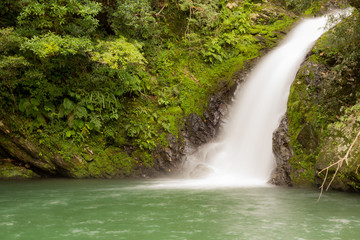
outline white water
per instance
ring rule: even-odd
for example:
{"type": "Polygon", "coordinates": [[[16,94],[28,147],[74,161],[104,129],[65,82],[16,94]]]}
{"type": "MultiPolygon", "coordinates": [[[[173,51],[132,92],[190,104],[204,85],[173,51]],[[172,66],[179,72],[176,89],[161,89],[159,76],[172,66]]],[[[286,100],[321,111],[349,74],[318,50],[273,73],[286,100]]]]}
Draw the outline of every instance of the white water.
{"type": "MultiPolygon", "coordinates": [[[[328,16],[303,20],[290,32],[283,43],[264,58],[252,72],[235,96],[235,101],[230,111],[230,117],[217,141],[208,144],[192,156],[188,156],[188,159],[196,164],[202,163],[214,169],[214,174],[205,180],[198,181],[218,185],[232,185],[249,186],[266,184],[275,165],[272,149],[272,134],[279,125],[280,119],[285,113],[289,90],[298,70],[306,55],[320,36],[329,29],[328,16]]],[[[331,14],[334,16],[339,14],[331,14]]]]}

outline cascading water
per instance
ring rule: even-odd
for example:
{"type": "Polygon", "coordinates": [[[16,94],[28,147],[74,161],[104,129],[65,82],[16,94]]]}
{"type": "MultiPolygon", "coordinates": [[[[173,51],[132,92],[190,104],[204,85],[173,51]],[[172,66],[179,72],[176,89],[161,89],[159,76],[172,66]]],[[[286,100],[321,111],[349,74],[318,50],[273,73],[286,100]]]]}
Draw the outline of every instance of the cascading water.
{"type": "MultiPolygon", "coordinates": [[[[298,70],[306,55],[318,38],[329,29],[328,16],[311,19],[305,19],[290,32],[283,43],[264,58],[252,72],[246,81],[236,93],[234,104],[231,109],[229,118],[216,142],[210,143],[201,148],[197,154],[187,157],[196,164],[205,164],[215,172],[205,181],[216,183],[248,185],[263,184],[267,182],[274,167],[274,159],[272,151],[272,133],[278,126],[281,118],[285,113],[289,90],[298,70]]],[[[336,13],[329,16],[336,16],[340,14],[336,13]]],[[[333,20],[331,26],[337,23],[333,20]]]]}

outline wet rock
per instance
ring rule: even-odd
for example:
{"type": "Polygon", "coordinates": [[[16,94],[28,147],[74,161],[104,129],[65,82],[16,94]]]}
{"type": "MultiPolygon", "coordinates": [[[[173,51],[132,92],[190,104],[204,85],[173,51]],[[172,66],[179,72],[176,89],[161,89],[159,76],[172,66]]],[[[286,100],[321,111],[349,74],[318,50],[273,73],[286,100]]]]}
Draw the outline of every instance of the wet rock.
{"type": "Polygon", "coordinates": [[[191,143],[198,146],[207,142],[210,138],[212,134],[211,135],[211,130],[205,123],[202,119],[201,117],[194,113],[190,114],[186,122],[186,124],[187,136],[191,143]]]}
{"type": "Polygon", "coordinates": [[[0,170],[1,168],[0,175],[0,179],[4,178],[5,179],[17,179],[32,178],[36,178],[40,177],[39,175],[32,171],[33,170],[27,169],[31,166],[29,164],[25,164],[25,166],[22,164],[12,159],[0,159],[0,170]]]}
{"type": "Polygon", "coordinates": [[[143,174],[150,177],[154,177],[159,176],[166,175],[171,173],[173,175],[177,173],[178,167],[180,165],[180,161],[183,157],[185,153],[184,150],[184,143],[182,138],[182,134],[180,134],[180,138],[178,139],[174,136],[172,134],[168,134],[166,138],[169,144],[168,147],[161,147],[156,150],[153,154],[154,164],[153,169],[151,170],[142,171],[143,174]]]}
{"type": "Polygon", "coordinates": [[[29,170],[37,176],[44,177],[67,177],[74,178],[78,177],[77,172],[77,167],[82,167],[83,160],[81,156],[77,154],[73,154],[73,156],[70,160],[64,159],[55,149],[51,149],[40,145],[26,137],[24,134],[17,132],[13,132],[5,121],[0,121],[0,160],[5,157],[14,160],[10,163],[19,168],[27,169],[21,171],[17,171],[17,173],[24,173],[24,177],[30,175],[27,170],[29,170]]]}
{"type": "Polygon", "coordinates": [[[215,172],[214,171],[211,167],[210,167],[204,164],[198,164],[189,174],[191,178],[203,178],[207,177],[215,172]]]}
{"type": "Polygon", "coordinates": [[[294,154],[292,149],[290,145],[290,139],[288,131],[289,125],[288,120],[285,115],[282,119],[278,128],[273,134],[273,150],[275,157],[276,163],[276,167],[272,173],[271,179],[270,179],[269,183],[277,185],[285,185],[292,186],[292,181],[290,176],[291,172],[291,166],[289,160],[294,154]]]}
{"type": "Polygon", "coordinates": [[[56,165],[52,163],[49,159],[50,152],[42,152],[38,147],[38,146],[23,136],[19,134],[13,133],[5,122],[0,121],[0,144],[1,152],[5,152],[8,157],[15,160],[15,162],[21,163],[26,169],[25,165],[32,169],[32,170],[40,175],[44,174],[48,176],[52,175],[56,175],[56,165]]]}

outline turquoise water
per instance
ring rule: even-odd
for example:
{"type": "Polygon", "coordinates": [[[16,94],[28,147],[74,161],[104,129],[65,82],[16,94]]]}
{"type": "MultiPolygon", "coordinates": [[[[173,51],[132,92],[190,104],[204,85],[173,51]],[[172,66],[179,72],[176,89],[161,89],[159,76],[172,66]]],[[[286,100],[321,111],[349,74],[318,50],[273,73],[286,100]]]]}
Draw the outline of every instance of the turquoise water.
{"type": "Polygon", "coordinates": [[[360,198],[359,194],[333,193],[325,193],[319,203],[317,203],[318,191],[306,189],[267,187],[241,188],[237,187],[213,187],[198,185],[188,185],[181,181],[153,180],[144,181],[104,180],[41,180],[37,181],[0,181],[0,240],[19,239],[78,239],[142,239],[149,240],[222,239],[348,239],[360,239],[360,198]]]}

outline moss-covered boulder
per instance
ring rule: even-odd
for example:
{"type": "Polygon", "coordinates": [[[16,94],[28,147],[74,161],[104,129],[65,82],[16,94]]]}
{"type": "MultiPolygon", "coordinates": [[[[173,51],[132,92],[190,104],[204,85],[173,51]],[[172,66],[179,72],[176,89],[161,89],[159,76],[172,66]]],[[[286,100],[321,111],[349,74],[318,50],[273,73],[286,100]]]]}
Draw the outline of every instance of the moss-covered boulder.
{"type": "MultiPolygon", "coordinates": [[[[337,189],[351,191],[360,191],[360,176],[358,171],[360,167],[360,142],[358,138],[360,131],[360,105],[359,103],[344,110],[344,115],[337,121],[328,125],[327,133],[322,140],[323,144],[319,152],[318,158],[315,166],[317,170],[324,169],[333,164],[335,165],[331,168],[329,168],[328,175],[328,179],[332,178],[337,168],[339,169],[331,185],[332,188],[337,189]]],[[[326,170],[322,172],[322,173],[319,179],[317,179],[316,183],[320,183],[326,176],[326,170]]]]}
{"type": "Polygon", "coordinates": [[[32,170],[28,169],[29,165],[23,165],[25,166],[20,165],[18,166],[13,164],[11,159],[1,159],[0,164],[0,170],[1,168],[0,175],[0,179],[15,179],[34,178],[39,178],[40,176],[34,172],[32,170]]]}
{"type": "MultiPolygon", "coordinates": [[[[351,23],[347,20],[322,38],[315,46],[305,62],[303,63],[291,88],[288,102],[287,113],[289,125],[290,147],[295,154],[290,158],[291,169],[290,173],[293,185],[321,186],[324,181],[326,188],[331,181],[330,188],[347,191],[360,191],[359,171],[360,157],[360,140],[357,136],[360,130],[360,93],[359,60],[352,57],[359,53],[357,48],[353,47],[349,53],[344,50],[342,45],[337,42],[340,33],[344,28],[351,29],[351,23]],[[331,180],[336,172],[336,176],[331,180]]],[[[357,18],[358,12],[352,18],[357,18]]]]}

